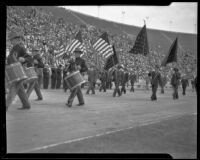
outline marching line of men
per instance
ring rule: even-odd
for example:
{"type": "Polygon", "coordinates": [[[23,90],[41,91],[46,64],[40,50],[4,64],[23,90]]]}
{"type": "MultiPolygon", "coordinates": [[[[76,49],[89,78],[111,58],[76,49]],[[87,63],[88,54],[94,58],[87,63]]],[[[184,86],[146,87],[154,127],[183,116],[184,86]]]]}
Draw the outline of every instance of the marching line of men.
{"type": "MultiPolygon", "coordinates": [[[[87,71],[88,77],[88,88],[85,94],[89,94],[90,90],[95,94],[95,86],[98,78],[101,81],[99,91],[103,90],[105,93],[107,89],[112,89],[112,81],[115,85],[113,92],[113,97],[116,97],[116,94],[121,97],[122,93],[126,94],[126,85],[130,80],[131,87],[130,92],[134,92],[134,84],[137,80],[136,71],[132,70],[129,71],[120,64],[114,67],[108,71],[104,70],[99,72],[93,63],[88,70],[85,60],[80,57],[82,51],[78,48],[74,50],[75,59],[70,60],[68,65],[65,65],[63,69],[61,64],[57,68],[56,65],[51,67],[47,64],[43,63],[39,53],[39,48],[34,48],[31,53],[27,53],[25,48],[23,44],[23,36],[13,32],[9,35],[9,39],[13,47],[12,48],[7,58],[7,65],[19,62],[24,66],[29,67],[34,67],[38,78],[34,80],[30,81],[23,81],[12,83],[8,88],[8,94],[6,98],[6,111],[17,94],[22,102],[22,108],[18,109],[30,109],[31,105],[28,99],[34,89],[38,98],[37,100],[44,100],[40,89],[42,84],[44,89],[49,89],[49,80],[51,80],[51,89],[60,89],[62,81],[63,83],[63,88],[65,92],[69,89],[64,78],[74,71],[79,70],[82,75],[87,71]],[[24,89],[24,84],[27,84],[27,90],[24,89]]],[[[151,83],[152,92],[151,99],[152,101],[157,100],[156,94],[159,85],[161,88],[161,93],[164,94],[164,86],[166,85],[167,81],[166,77],[162,76],[159,70],[160,66],[156,64],[155,70],[148,73],[146,84],[147,90],[149,89],[147,84],[151,83]]],[[[186,88],[189,84],[188,80],[182,77],[178,70],[178,68],[174,68],[174,72],[172,76],[170,84],[172,85],[173,91],[173,99],[178,99],[178,87],[182,82],[183,95],[187,94],[186,93],[186,88]]],[[[84,100],[83,95],[81,89],[81,85],[72,90],[66,104],[70,108],[76,95],[79,101],[79,105],[84,105],[84,100]]],[[[197,93],[197,75],[194,81],[194,87],[197,93]]]]}

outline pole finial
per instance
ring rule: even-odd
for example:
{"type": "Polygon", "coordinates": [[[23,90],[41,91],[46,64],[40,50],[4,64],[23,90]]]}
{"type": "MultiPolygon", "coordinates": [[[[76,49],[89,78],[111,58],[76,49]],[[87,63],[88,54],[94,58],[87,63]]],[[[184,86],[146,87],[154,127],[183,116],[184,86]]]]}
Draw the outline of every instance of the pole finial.
{"type": "Polygon", "coordinates": [[[146,23],[145,19],[143,19],[144,21],[144,25],[146,25],[146,23]]]}

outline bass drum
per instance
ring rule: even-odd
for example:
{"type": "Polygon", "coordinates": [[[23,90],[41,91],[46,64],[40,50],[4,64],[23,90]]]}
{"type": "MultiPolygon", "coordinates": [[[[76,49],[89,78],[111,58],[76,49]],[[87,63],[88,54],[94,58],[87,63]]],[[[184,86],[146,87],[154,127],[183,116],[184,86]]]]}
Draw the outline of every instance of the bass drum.
{"type": "Polygon", "coordinates": [[[8,85],[12,83],[24,80],[28,78],[24,69],[20,62],[17,62],[6,66],[5,71],[6,84],[8,85]]]}
{"type": "Polygon", "coordinates": [[[68,87],[72,90],[78,86],[79,86],[83,83],[85,83],[85,81],[83,77],[82,76],[79,71],[76,71],[72,73],[65,78],[65,82],[66,81],[68,87]]]}
{"type": "Polygon", "coordinates": [[[27,74],[28,80],[27,78],[25,82],[28,83],[26,82],[30,82],[38,78],[37,74],[34,67],[28,67],[30,68],[25,68],[26,76],[27,74]]]}

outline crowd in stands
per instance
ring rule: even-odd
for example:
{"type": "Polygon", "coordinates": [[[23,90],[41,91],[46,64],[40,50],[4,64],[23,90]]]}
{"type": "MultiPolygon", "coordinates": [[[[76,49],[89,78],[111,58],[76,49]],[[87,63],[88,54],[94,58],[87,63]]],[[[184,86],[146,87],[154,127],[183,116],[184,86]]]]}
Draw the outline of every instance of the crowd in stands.
{"type": "MultiPolygon", "coordinates": [[[[77,32],[81,30],[83,40],[86,47],[87,53],[82,56],[86,61],[88,65],[94,64],[99,68],[97,69],[102,69],[105,62],[105,60],[99,55],[96,57],[95,51],[93,50],[92,45],[105,30],[94,26],[84,24],[79,26],[79,25],[64,21],[63,18],[56,18],[50,13],[45,12],[34,7],[28,12],[25,11],[17,7],[11,6],[7,6],[7,33],[14,31],[20,28],[20,32],[23,32],[25,40],[25,46],[28,52],[34,46],[39,47],[45,63],[51,66],[55,63],[54,55],[54,51],[59,50],[59,47],[63,45],[66,46],[74,37],[77,32]]],[[[132,69],[136,70],[137,74],[140,79],[144,79],[147,73],[153,69],[156,64],[161,64],[161,61],[166,53],[162,49],[162,45],[152,49],[150,45],[148,56],[138,55],[132,55],[128,52],[133,46],[134,42],[129,35],[125,34],[121,34],[117,35],[107,31],[109,38],[110,43],[115,46],[120,63],[124,65],[128,70],[132,69]]],[[[192,53],[186,52],[179,52],[178,55],[178,65],[180,69],[181,73],[191,72],[195,70],[197,63],[196,59],[192,53]]],[[[161,74],[166,75],[169,80],[171,75],[173,64],[170,64],[165,67],[161,67],[161,74]]],[[[6,45],[7,49],[9,53],[10,45],[8,41],[6,45]]]]}

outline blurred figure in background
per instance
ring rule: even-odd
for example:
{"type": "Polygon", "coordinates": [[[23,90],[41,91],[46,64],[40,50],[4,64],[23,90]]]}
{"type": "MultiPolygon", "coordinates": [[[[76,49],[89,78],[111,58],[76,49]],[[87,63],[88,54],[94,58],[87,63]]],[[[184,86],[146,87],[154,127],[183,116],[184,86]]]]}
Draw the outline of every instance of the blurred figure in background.
{"type": "Polygon", "coordinates": [[[178,68],[174,68],[174,72],[171,79],[171,83],[173,90],[173,98],[174,100],[179,98],[178,93],[178,87],[180,84],[181,74],[179,72],[178,68]]]}
{"type": "Polygon", "coordinates": [[[186,87],[190,85],[189,84],[188,80],[184,75],[181,80],[182,86],[182,91],[183,89],[182,94],[182,95],[186,95],[186,87]]]}
{"type": "Polygon", "coordinates": [[[87,90],[86,94],[89,94],[90,90],[92,91],[92,94],[95,94],[95,87],[94,89],[95,85],[96,81],[97,81],[98,75],[96,68],[95,70],[95,66],[96,65],[92,64],[88,71],[88,78],[89,86],[87,90]]]}

